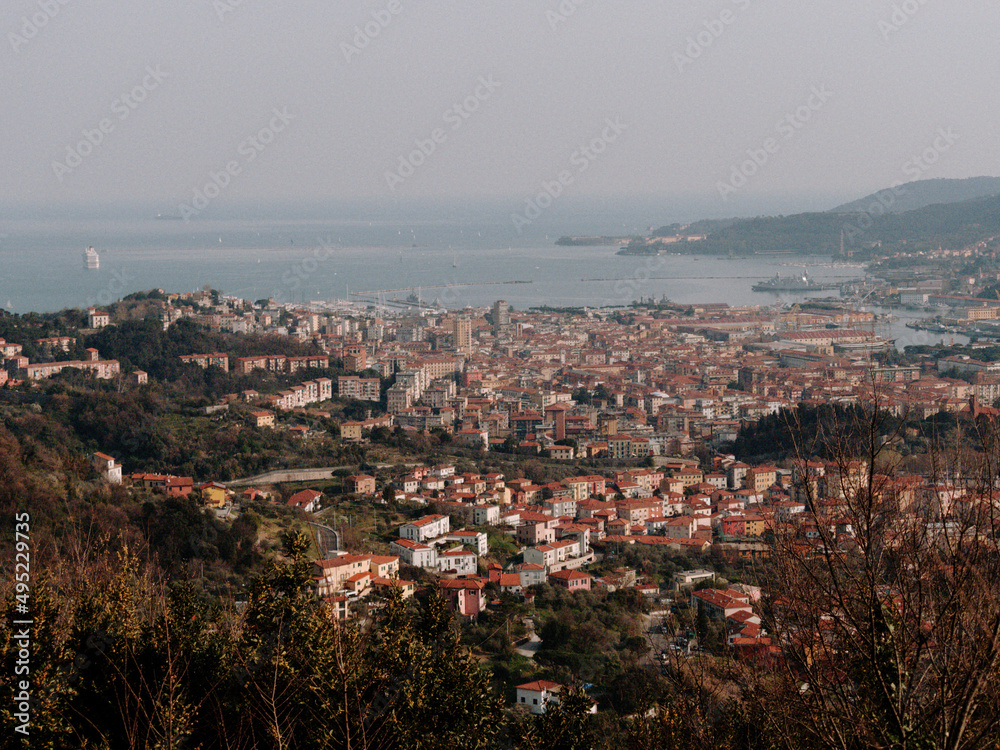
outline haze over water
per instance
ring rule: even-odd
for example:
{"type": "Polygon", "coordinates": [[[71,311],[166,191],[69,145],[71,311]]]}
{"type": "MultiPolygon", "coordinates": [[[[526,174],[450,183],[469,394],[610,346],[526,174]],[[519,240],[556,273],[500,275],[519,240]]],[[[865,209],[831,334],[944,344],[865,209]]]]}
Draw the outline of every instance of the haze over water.
{"type": "MultiPolygon", "coordinates": [[[[223,219],[191,221],[138,218],[120,220],[20,218],[0,224],[0,306],[12,312],[46,311],[110,303],[132,292],[158,288],[179,293],[209,286],[251,301],[272,296],[279,303],[345,299],[353,292],[385,290],[382,299],[402,299],[415,292],[423,301],[453,308],[488,305],[502,297],[519,310],[534,306],[622,306],[640,298],[665,298],[678,303],[714,302],[766,306],[803,300],[807,295],[752,292],[752,284],[775,274],[790,275],[806,271],[817,280],[840,281],[864,276],[862,267],[832,267],[828,258],[784,256],[742,258],[672,255],[647,258],[615,255],[617,247],[563,247],[553,244],[561,234],[632,234],[685,217],[671,216],[643,224],[642,217],[655,214],[648,207],[565,210],[517,233],[503,209],[472,212],[454,206],[420,211],[358,211],[354,215],[369,218],[223,219]],[[100,252],[98,271],[84,271],[80,253],[91,244],[100,252]]],[[[943,340],[902,326],[905,316],[891,327],[899,346],[943,340]]],[[[834,290],[808,296],[836,296],[834,290]]]]}
{"type": "Polygon", "coordinates": [[[562,234],[642,234],[663,221],[640,223],[636,217],[610,210],[571,214],[557,224],[549,216],[519,233],[502,210],[468,216],[454,209],[392,215],[358,212],[359,218],[319,219],[229,219],[189,221],[146,218],[123,221],[26,219],[6,222],[0,229],[0,304],[14,312],[49,311],[68,307],[108,303],[131,292],[153,288],[186,292],[208,284],[226,293],[253,300],[271,296],[282,302],[343,299],[352,291],[419,289],[422,300],[440,299],[447,308],[486,304],[503,297],[517,307],[627,304],[638,297],[666,297],[683,302],[726,300],[734,304],[766,304],[769,298],[750,292],[752,280],[793,271],[781,265],[787,258],[763,258],[725,262],[681,256],[643,258],[614,255],[618,247],[559,247],[553,243],[562,234]],[[92,244],[101,256],[100,270],[84,271],[80,253],[92,244]],[[531,284],[469,286],[477,282],[527,281],[531,284]]]}

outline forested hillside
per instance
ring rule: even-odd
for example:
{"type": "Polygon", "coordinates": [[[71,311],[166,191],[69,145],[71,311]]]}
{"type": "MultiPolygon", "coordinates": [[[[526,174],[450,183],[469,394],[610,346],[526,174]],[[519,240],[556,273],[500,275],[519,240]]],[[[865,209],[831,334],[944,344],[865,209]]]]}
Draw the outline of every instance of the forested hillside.
{"type": "MultiPolygon", "coordinates": [[[[959,248],[1000,235],[1000,195],[955,203],[931,205],[900,213],[888,213],[877,203],[862,210],[842,213],[820,212],[692,224],[683,231],[692,234],[709,233],[706,239],[686,242],[672,250],[690,253],[731,253],[741,255],[765,253],[839,254],[842,239],[846,249],[857,251],[868,250],[877,245],[881,254],[904,248],[912,250],[936,249],[940,246],[959,248]]],[[[655,252],[657,245],[631,244],[629,252],[655,252]]],[[[677,231],[675,227],[661,227],[653,236],[672,235],[677,231]]]]}

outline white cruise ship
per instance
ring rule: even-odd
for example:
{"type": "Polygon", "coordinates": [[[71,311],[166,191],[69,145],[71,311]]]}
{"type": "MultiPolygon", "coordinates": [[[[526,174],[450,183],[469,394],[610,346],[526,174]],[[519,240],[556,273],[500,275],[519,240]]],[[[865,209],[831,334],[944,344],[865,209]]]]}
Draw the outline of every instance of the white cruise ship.
{"type": "Polygon", "coordinates": [[[83,252],[83,266],[85,270],[95,270],[99,268],[99,256],[93,247],[90,247],[83,252]]]}

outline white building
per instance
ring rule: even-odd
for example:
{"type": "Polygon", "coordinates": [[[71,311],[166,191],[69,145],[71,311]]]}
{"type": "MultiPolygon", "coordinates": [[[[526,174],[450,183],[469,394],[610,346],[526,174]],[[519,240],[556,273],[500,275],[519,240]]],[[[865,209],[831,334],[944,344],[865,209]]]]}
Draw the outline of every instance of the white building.
{"type": "Polygon", "coordinates": [[[593,560],[593,555],[588,555],[581,551],[579,540],[568,538],[526,549],[523,553],[523,562],[544,566],[547,572],[554,572],[561,569],[578,567],[593,560]]]}
{"type": "Polygon", "coordinates": [[[715,581],[716,574],[712,571],[701,569],[691,569],[693,570],[681,571],[674,574],[674,586],[677,591],[683,587],[694,585],[702,581],[715,581]]]}
{"type": "Polygon", "coordinates": [[[478,526],[489,525],[499,525],[499,506],[493,505],[486,505],[484,506],[474,506],[472,514],[472,520],[473,524],[478,526]]]}
{"type": "Polygon", "coordinates": [[[904,290],[900,289],[900,304],[906,306],[926,306],[928,303],[929,293],[917,290],[908,289],[904,290]]]}
{"type": "Polygon", "coordinates": [[[487,536],[485,533],[468,530],[461,530],[449,533],[440,539],[441,542],[455,542],[472,547],[478,555],[486,555],[488,552],[488,545],[487,536]]]}
{"type": "Polygon", "coordinates": [[[379,401],[381,392],[381,381],[377,378],[361,378],[357,376],[339,376],[338,381],[338,392],[341,397],[372,401],[379,401]]]}
{"type": "Polygon", "coordinates": [[[544,502],[544,506],[548,509],[552,516],[556,517],[567,516],[575,519],[577,512],[577,501],[571,497],[567,498],[552,498],[544,502]]]}
{"type": "Polygon", "coordinates": [[[546,582],[546,572],[544,567],[538,564],[527,563],[520,565],[519,575],[522,588],[526,588],[533,585],[541,584],[546,582]]]}
{"type": "Polygon", "coordinates": [[[442,573],[449,572],[454,572],[460,575],[475,575],[478,571],[478,558],[476,554],[458,548],[453,550],[437,553],[436,564],[438,568],[442,573]]]}
{"type": "Polygon", "coordinates": [[[99,311],[94,308],[88,308],[88,327],[94,329],[102,328],[110,324],[110,314],[108,313],[99,311]]]}
{"type": "Polygon", "coordinates": [[[91,455],[92,464],[97,472],[107,481],[112,484],[122,484],[122,469],[121,465],[117,464],[114,458],[102,453],[98,452],[91,455]]]}
{"type": "Polygon", "coordinates": [[[447,534],[450,528],[448,515],[428,515],[409,523],[402,525],[399,530],[399,537],[419,542],[425,542],[447,534]]]}
{"type": "Polygon", "coordinates": [[[523,558],[525,562],[540,566],[547,569],[550,565],[554,565],[556,561],[556,551],[548,545],[541,545],[536,547],[525,549],[523,553],[523,558]]]}
{"type": "Polygon", "coordinates": [[[662,532],[665,537],[677,539],[689,539],[693,537],[698,528],[698,521],[694,515],[687,515],[674,518],[667,519],[663,524],[662,532]]]}
{"type": "MultiPolygon", "coordinates": [[[[547,705],[559,702],[559,695],[565,688],[560,684],[543,680],[540,680],[517,686],[515,699],[518,706],[524,706],[533,714],[544,714],[547,705]]],[[[597,714],[597,703],[592,703],[589,713],[597,714]]]]}
{"type": "Polygon", "coordinates": [[[516,702],[518,706],[525,706],[533,714],[544,714],[548,702],[558,703],[558,695],[562,688],[560,684],[543,680],[539,680],[516,686],[516,702]]]}
{"type": "Polygon", "coordinates": [[[436,567],[437,555],[435,548],[407,539],[399,539],[391,542],[390,547],[392,554],[397,555],[403,562],[414,567],[432,568],[436,567]]]}

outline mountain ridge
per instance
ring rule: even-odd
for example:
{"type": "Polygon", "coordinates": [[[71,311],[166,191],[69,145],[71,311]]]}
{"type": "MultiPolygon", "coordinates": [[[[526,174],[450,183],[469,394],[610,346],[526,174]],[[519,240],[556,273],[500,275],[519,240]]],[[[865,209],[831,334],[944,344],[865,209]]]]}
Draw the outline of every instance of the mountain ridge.
{"type": "MultiPolygon", "coordinates": [[[[782,216],[761,216],[749,218],[698,221],[684,227],[674,224],[659,228],[651,237],[667,237],[682,233],[691,236],[708,235],[703,239],[671,244],[645,240],[632,242],[622,253],[643,255],[661,252],[724,253],[739,255],[778,253],[839,255],[842,246],[852,254],[867,253],[878,246],[884,252],[905,247],[911,250],[929,250],[944,246],[960,248],[1000,236],[1000,194],[992,194],[959,201],[935,203],[904,211],[890,211],[882,205],[890,200],[882,190],[882,200],[869,201],[862,210],[811,212],[782,216]]],[[[925,198],[931,194],[921,189],[925,198]]]]}
{"type": "Polygon", "coordinates": [[[960,179],[940,178],[917,180],[882,189],[859,199],[845,203],[830,209],[827,213],[840,213],[873,212],[873,205],[878,204],[882,209],[877,212],[901,213],[937,204],[951,204],[1000,194],[1000,177],[981,176],[960,179]]]}

